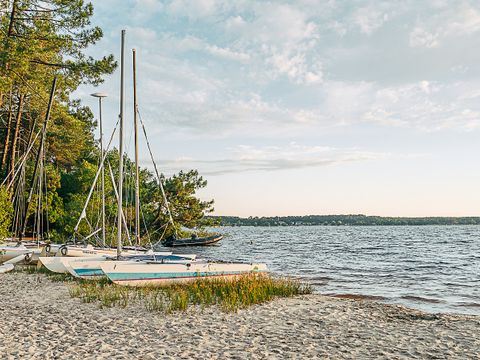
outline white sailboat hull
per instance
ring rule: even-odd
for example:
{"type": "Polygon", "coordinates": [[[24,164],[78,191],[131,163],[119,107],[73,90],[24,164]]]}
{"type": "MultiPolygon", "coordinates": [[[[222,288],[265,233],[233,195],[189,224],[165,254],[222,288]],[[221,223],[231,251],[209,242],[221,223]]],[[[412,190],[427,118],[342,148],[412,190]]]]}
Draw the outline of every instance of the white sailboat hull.
{"type": "Polygon", "coordinates": [[[260,273],[268,271],[265,264],[249,264],[227,263],[201,262],[193,262],[190,264],[175,264],[141,263],[125,261],[107,262],[100,264],[102,270],[111,281],[119,285],[136,286],[154,286],[165,285],[173,283],[193,281],[203,278],[233,278],[248,273],[260,273]]]}
{"type": "Polygon", "coordinates": [[[39,257],[37,267],[45,266],[48,270],[57,273],[67,273],[68,271],[65,267],[61,261],[61,258],[57,257],[39,257]]]}
{"type": "MultiPolygon", "coordinates": [[[[82,278],[89,278],[101,276],[105,276],[104,275],[100,268],[99,264],[107,259],[106,255],[101,257],[65,257],[61,258],[61,261],[69,273],[75,277],[82,278]],[[76,270],[77,268],[84,269],[89,269],[90,274],[88,275],[93,275],[93,271],[97,270],[95,274],[97,276],[79,276],[76,270]]],[[[81,273],[81,271],[78,272],[81,273]]]]}
{"type": "Polygon", "coordinates": [[[0,246],[0,264],[6,262],[10,260],[18,257],[22,255],[31,254],[32,252],[33,251],[23,246],[19,247],[2,246],[1,248],[0,246]]]}
{"type": "Polygon", "coordinates": [[[5,265],[0,265],[0,274],[3,273],[9,272],[10,271],[14,269],[14,265],[12,264],[3,264],[5,265]]]}
{"type": "MultiPolygon", "coordinates": [[[[117,256],[117,249],[100,248],[96,248],[90,245],[85,247],[79,246],[63,246],[56,254],[57,257],[67,256],[70,257],[88,257],[111,256],[117,256]]],[[[134,255],[145,254],[145,252],[138,251],[132,250],[122,250],[122,256],[130,255],[134,255]]],[[[165,255],[169,255],[173,252],[159,252],[158,254],[165,255]]]]}
{"type": "MultiPolygon", "coordinates": [[[[101,267],[101,264],[106,261],[110,261],[118,263],[123,262],[132,262],[130,261],[118,261],[114,259],[109,259],[105,258],[99,259],[91,259],[87,258],[82,261],[70,261],[66,267],[71,274],[76,277],[88,279],[100,277],[105,276],[105,275],[101,267]]],[[[167,258],[160,261],[171,263],[190,263],[196,259],[196,255],[192,254],[182,254],[177,256],[173,255],[166,254],[159,252],[155,252],[154,255],[161,257],[163,256],[167,258]],[[176,259],[177,257],[182,259],[176,259]]],[[[129,258],[128,254],[126,257],[129,258]]]]}

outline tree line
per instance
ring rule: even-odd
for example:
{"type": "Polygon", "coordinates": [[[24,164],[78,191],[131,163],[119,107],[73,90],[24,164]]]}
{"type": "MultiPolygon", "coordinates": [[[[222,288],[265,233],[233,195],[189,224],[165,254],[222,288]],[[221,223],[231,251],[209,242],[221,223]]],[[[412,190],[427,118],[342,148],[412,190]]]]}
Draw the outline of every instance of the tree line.
{"type": "MultiPolygon", "coordinates": [[[[70,95],[81,85],[97,86],[118,67],[113,54],[97,58],[85,55],[85,50],[99,41],[103,35],[102,29],[91,24],[93,5],[83,0],[12,0],[1,2],[0,35],[0,178],[2,182],[0,189],[0,238],[18,234],[19,229],[25,229],[26,235],[31,235],[41,228],[44,237],[60,241],[71,237],[98,168],[100,154],[99,145],[93,134],[97,126],[92,110],[70,95]],[[48,117],[47,107],[55,76],[56,86],[51,112],[48,117]],[[40,142],[45,128],[45,144],[40,142]]],[[[200,227],[210,222],[203,214],[213,211],[213,201],[201,201],[195,195],[197,190],[206,186],[207,182],[196,170],[182,171],[170,177],[161,176],[175,225],[170,223],[166,214],[166,206],[160,192],[158,180],[148,169],[140,169],[140,191],[142,222],[141,238],[154,239],[171,234],[181,226],[200,227]]],[[[118,150],[112,149],[107,157],[113,180],[106,166],[105,174],[107,233],[112,233],[115,226],[116,201],[114,185],[118,178],[118,150]]],[[[78,228],[78,236],[86,237],[98,221],[99,195],[94,195],[87,209],[88,220],[78,228]]],[[[131,220],[133,208],[132,183],[127,180],[123,196],[126,200],[124,210],[127,223],[131,220]]],[[[126,157],[126,170],[133,172],[133,163],[126,157]]]]}
{"type": "Polygon", "coordinates": [[[208,216],[209,219],[218,223],[223,226],[312,226],[316,225],[333,226],[361,226],[414,225],[480,225],[480,217],[392,217],[370,216],[360,214],[358,215],[319,215],[297,216],[273,217],[252,217],[244,218],[232,216],[208,216]]]}

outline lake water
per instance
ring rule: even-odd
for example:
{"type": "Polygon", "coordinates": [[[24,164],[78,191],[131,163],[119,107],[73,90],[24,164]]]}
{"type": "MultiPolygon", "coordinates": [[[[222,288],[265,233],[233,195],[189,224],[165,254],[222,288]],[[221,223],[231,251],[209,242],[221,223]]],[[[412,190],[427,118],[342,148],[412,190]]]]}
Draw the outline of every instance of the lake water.
{"type": "Polygon", "coordinates": [[[271,271],[283,275],[292,275],[309,281],[320,294],[354,294],[379,297],[383,302],[399,304],[432,312],[451,312],[480,315],[480,226],[374,226],[356,227],[301,226],[297,227],[223,227],[215,230],[226,235],[218,246],[185,248],[181,252],[191,252],[212,259],[251,261],[267,263],[271,271]]]}

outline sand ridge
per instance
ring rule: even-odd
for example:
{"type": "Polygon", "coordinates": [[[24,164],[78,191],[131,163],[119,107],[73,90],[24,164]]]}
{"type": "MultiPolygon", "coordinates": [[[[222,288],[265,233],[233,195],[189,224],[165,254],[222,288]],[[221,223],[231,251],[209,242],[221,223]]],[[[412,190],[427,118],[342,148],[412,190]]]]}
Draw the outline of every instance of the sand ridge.
{"type": "Polygon", "coordinates": [[[225,313],[216,308],[194,309],[169,315],[149,312],[142,305],[123,308],[99,308],[97,303],[86,304],[69,296],[68,284],[52,282],[40,274],[11,273],[0,275],[0,352],[2,359],[216,359],[313,359],[317,358],[344,359],[474,359],[480,357],[480,316],[470,316],[426,313],[399,306],[382,304],[377,302],[340,299],[318,295],[311,295],[288,299],[279,299],[264,305],[259,305],[233,313],[225,313]]]}

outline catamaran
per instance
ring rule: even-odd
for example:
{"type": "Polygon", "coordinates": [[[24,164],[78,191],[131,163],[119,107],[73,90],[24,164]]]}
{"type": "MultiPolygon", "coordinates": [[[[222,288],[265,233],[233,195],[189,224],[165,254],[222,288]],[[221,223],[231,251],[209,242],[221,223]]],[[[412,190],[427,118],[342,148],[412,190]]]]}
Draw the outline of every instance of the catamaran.
{"type": "MultiPolygon", "coordinates": [[[[174,262],[156,261],[121,261],[119,257],[116,261],[100,261],[99,265],[102,271],[112,282],[123,285],[139,286],[152,285],[161,285],[176,282],[190,281],[200,278],[232,278],[246,273],[255,272],[261,273],[267,271],[266,264],[252,264],[199,261],[174,262]]],[[[119,152],[123,154],[123,119],[124,55],[124,40],[125,32],[123,29],[122,34],[121,68],[120,121],[120,141],[119,152]]],[[[137,144],[136,134],[138,109],[136,101],[136,60],[135,51],[133,51],[134,106],[135,143],[137,144]]],[[[158,172],[154,162],[154,166],[170,219],[173,226],[173,220],[158,172]]],[[[122,205],[122,176],[119,176],[119,197],[118,202],[119,224],[122,205]]],[[[121,227],[118,227],[117,240],[119,252],[122,244],[121,227]]],[[[123,167],[123,156],[120,156],[120,174],[123,167]]],[[[136,145],[136,162],[138,174],[138,149],[136,145]]],[[[147,146],[151,155],[152,155],[148,139],[146,139],[147,146]]],[[[136,208],[138,212],[138,191],[136,197],[136,208]]],[[[144,136],[146,132],[144,128],[144,136]]]]}
{"type": "Polygon", "coordinates": [[[122,259],[114,258],[104,258],[87,261],[71,261],[64,265],[71,274],[76,277],[89,279],[97,277],[104,277],[105,275],[101,268],[101,264],[107,261],[111,261],[118,262],[122,260],[126,261],[145,262],[149,261],[163,263],[172,263],[185,264],[194,262],[197,256],[192,254],[172,255],[174,254],[166,255],[158,255],[158,253],[153,253],[150,255],[127,256],[122,259]]]}
{"type": "Polygon", "coordinates": [[[13,264],[23,261],[30,258],[34,250],[29,249],[23,245],[17,246],[5,245],[7,246],[0,246],[0,264],[10,263],[13,264]]]}
{"type": "Polygon", "coordinates": [[[185,264],[149,263],[126,261],[116,262],[104,262],[100,265],[103,272],[111,281],[119,285],[136,286],[150,286],[167,285],[173,283],[192,281],[203,278],[216,278],[231,279],[249,273],[264,273],[268,271],[267,266],[259,263],[245,264],[240,263],[204,262],[194,262],[185,264]]]}
{"type": "MultiPolygon", "coordinates": [[[[190,281],[200,278],[233,278],[248,273],[262,273],[268,271],[265,264],[256,264],[217,262],[202,260],[197,260],[195,255],[174,255],[170,252],[139,254],[125,253],[122,248],[122,228],[125,223],[122,206],[123,182],[123,176],[118,176],[117,207],[117,244],[116,257],[111,257],[111,250],[96,249],[92,247],[80,248],[73,246],[60,248],[58,257],[43,257],[39,260],[52,271],[63,272],[69,272],[76,277],[91,278],[105,275],[114,283],[133,286],[160,285],[178,282],[190,281]]],[[[140,231],[139,224],[140,208],[139,210],[137,124],[136,81],[135,66],[136,62],[135,51],[133,51],[134,107],[136,183],[135,206],[135,215],[136,243],[140,244],[139,237],[140,231]]],[[[122,35],[120,96],[119,137],[119,153],[123,155],[123,124],[124,90],[124,51],[125,31],[122,29],[122,35]]],[[[170,220],[174,227],[173,220],[164,191],[160,176],[154,162],[154,167],[170,220]]],[[[123,174],[123,156],[119,156],[119,174],[123,174]]],[[[153,162],[153,157],[148,138],[145,139],[153,162]]],[[[86,204],[80,217],[85,217],[86,204]]],[[[142,123],[144,136],[147,137],[143,122],[142,123]]],[[[100,165],[102,168],[105,158],[104,154],[100,165]]],[[[97,170],[95,181],[100,174],[97,170]]],[[[86,202],[91,195],[92,188],[86,202]]],[[[126,230],[128,235],[128,229],[125,225],[126,230]]]]}
{"type": "Polygon", "coordinates": [[[0,273],[5,273],[10,271],[14,269],[14,265],[12,264],[2,264],[4,265],[0,265],[0,273]]]}

